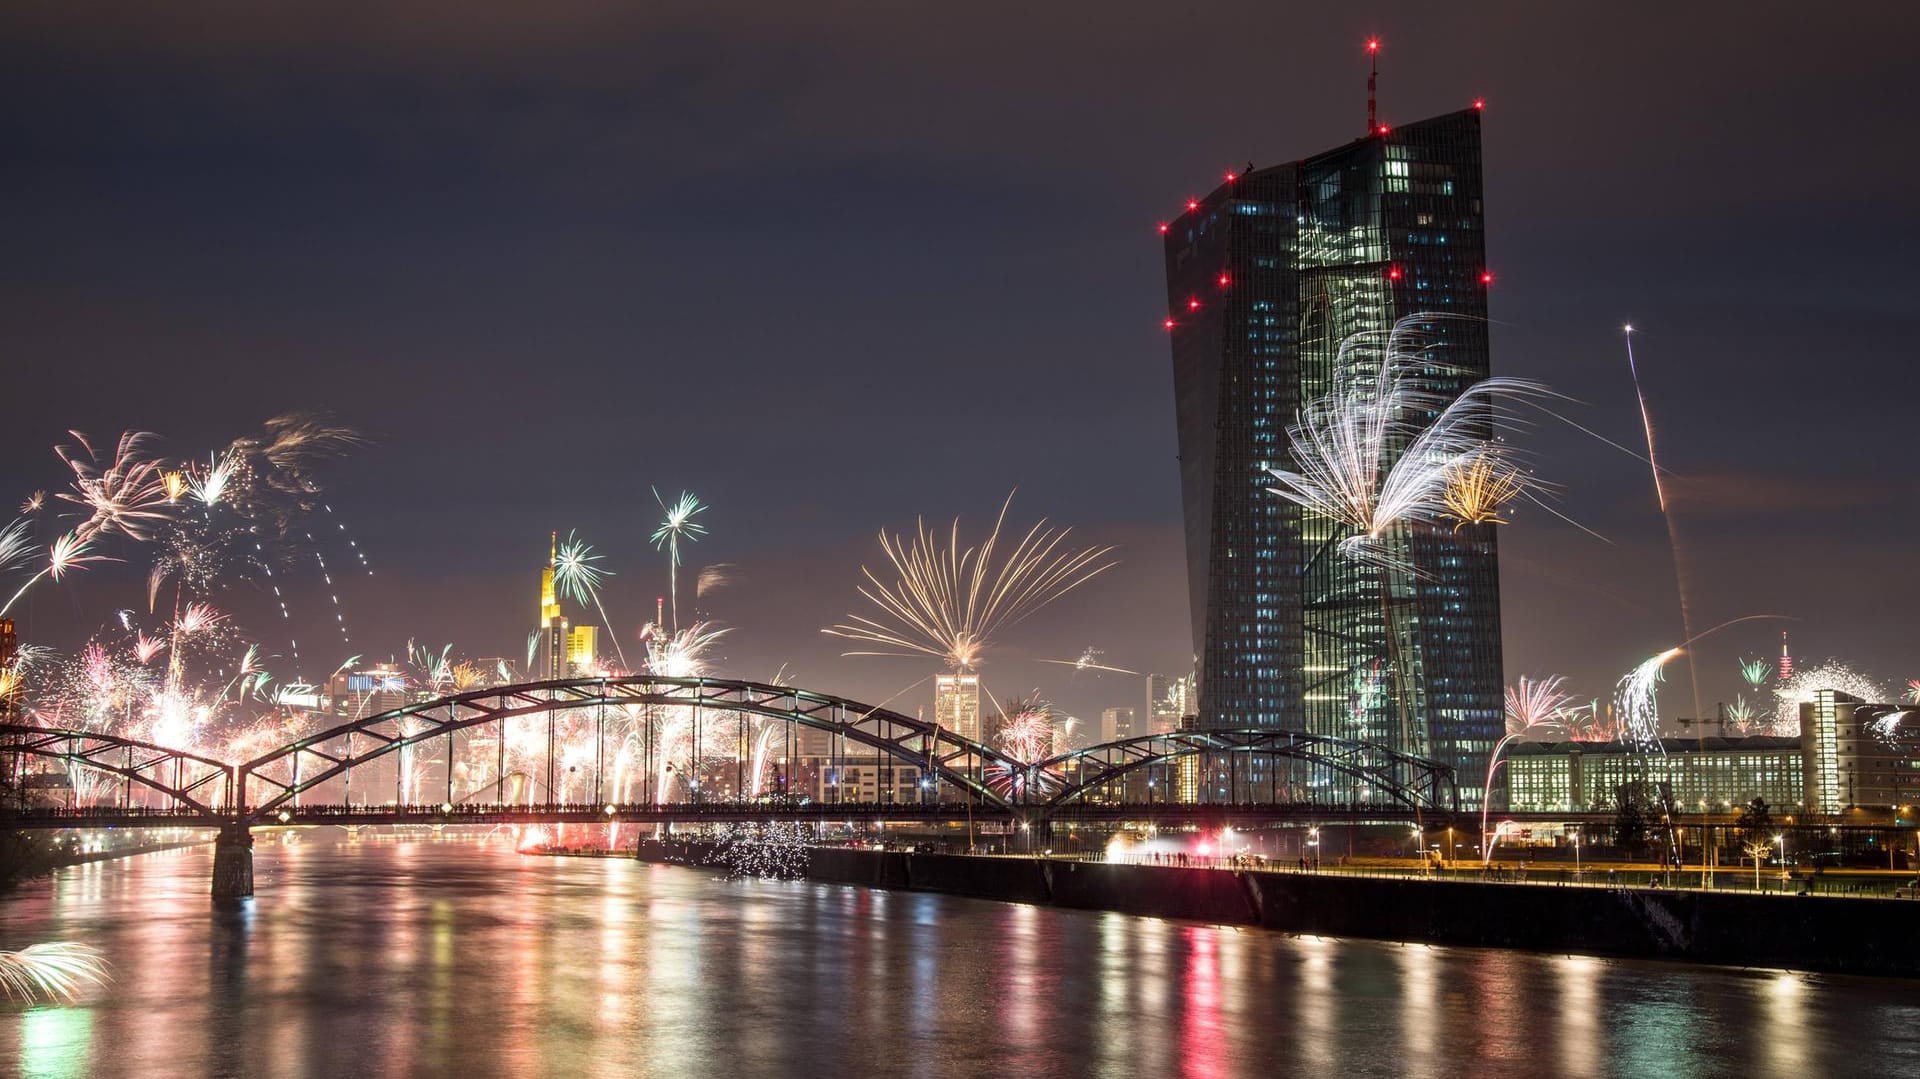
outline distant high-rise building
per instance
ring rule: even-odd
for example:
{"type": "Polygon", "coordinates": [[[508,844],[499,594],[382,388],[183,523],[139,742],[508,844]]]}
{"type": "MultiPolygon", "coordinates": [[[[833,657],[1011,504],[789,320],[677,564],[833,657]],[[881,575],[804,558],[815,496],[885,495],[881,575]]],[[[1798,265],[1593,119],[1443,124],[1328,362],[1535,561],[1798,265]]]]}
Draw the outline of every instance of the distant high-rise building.
{"type": "Polygon", "coordinates": [[[1135,733],[1137,709],[1130,707],[1115,707],[1103,710],[1100,727],[1096,741],[1102,743],[1111,742],[1133,737],[1135,733]]]}
{"type": "Polygon", "coordinates": [[[1143,714],[1145,726],[1137,732],[1143,734],[1165,734],[1180,729],[1182,717],[1194,714],[1193,675],[1178,677],[1150,673],[1147,677],[1147,700],[1143,714]]]}
{"type": "Polygon", "coordinates": [[[983,735],[980,713],[980,686],[978,674],[936,674],[934,720],[941,728],[968,739],[981,742],[983,735]]]}
{"type": "Polygon", "coordinates": [[[555,578],[557,563],[557,532],[550,535],[550,559],[542,572],[540,611],[531,677],[536,680],[557,680],[569,676],[569,624],[562,612],[557,593],[555,578]]]}
{"type": "Polygon", "coordinates": [[[0,694],[0,714],[9,714],[13,708],[13,700],[18,688],[17,672],[11,670],[18,647],[18,642],[14,622],[8,618],[0,618],[0,688],[5,689],[0,694]]]}
{"type": "Polygon", "coordinates": [[[328,680],[326,688],[326,706],[334,715],[357,720],[413,704],[422,696],[409,686],[407,671],[401,666],[389,663],[375,663],[338,671],[328,680]]]}
{"type": "MultiPolygon", "coordinates": [[[[1271,467],[1294,468],[1287,432],[1303,405],[1331,390],[1336,374],[1379,364],[1379,349],[1342,350],[1358,334],[1376,345],[1398,321],[1417,314],[1415,348],[1430,359],[1441,394],[1456,395],[1489,372],[1480,142],[1481,116],[1477,107],[1402,126],[1377,126],[1362,139],[1313,157],[1234,175],[1163,229],[1194,649],[1200,667],[1198,712],[1202,728],[1277,727],[1375,741],[1453,766],[1463,803],[1478,804],[1488,754],[1503,731],[1502,668],[1494,528],[1490,525],[1402,526],[1386,536],[1405,566],[1387,569],[1346,556],[1338,546],[1351,532],[1272,493],[1271,467]]],[[[1402,447],[1389,444],[1384,468],[1402,447]]]]}
{"type": "Polygon", "coordinates": [[[595,673],[598,669],[597,636],[599,626],[593,625],[570,626],[566,638],[566,653],[568,670],[571,675],[583,675],[595,673]]]}

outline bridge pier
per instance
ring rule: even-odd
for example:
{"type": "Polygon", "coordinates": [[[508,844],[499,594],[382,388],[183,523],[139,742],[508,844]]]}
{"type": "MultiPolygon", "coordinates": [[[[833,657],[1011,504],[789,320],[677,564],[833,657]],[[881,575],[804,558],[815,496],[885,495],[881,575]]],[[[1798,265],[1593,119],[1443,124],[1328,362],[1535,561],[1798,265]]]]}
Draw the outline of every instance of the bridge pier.
{"type": "Polygon", "coordinates": [[[246,898],[254,895],[253,856],[253,840],[246,821],[232,821],[223,824],[216,840],[211,895],[215,900],[246,898]]]}

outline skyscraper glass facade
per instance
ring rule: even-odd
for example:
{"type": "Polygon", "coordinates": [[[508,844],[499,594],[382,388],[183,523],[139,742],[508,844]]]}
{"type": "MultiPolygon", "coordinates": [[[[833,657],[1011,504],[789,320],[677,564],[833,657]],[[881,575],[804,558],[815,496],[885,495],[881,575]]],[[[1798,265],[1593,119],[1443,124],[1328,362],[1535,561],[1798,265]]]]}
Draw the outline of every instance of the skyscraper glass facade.
{"type": "Polygon", "coordinates": [[[1432,314],[1417,325],[1430,376],[1455,393],[1488,374],[1479,112],[1466,110],[1387,131],[1299,162],[1249,171],[1228,181],[1169,224],[1164,237],[1195,655],[1198,661],[1201,726],[1300,729],[1387,744],[1455,767],[1463,802],[1478,804],[1487,755],[1503,731],[1498,586],[1493,528],[1485,525],[1404,528],[1389,539],[1413,570],[1389,571],[1344,557],[1335,546],[1348,532],[1273,495],[1268,467],[1292,468],[1285,432],[1303,403],[1327,391],[1341,362],[1377,363],[1378,355],[1342,354],[1340,344],[1357,334],[1382,334],[1407,315],[1432,314]]]}

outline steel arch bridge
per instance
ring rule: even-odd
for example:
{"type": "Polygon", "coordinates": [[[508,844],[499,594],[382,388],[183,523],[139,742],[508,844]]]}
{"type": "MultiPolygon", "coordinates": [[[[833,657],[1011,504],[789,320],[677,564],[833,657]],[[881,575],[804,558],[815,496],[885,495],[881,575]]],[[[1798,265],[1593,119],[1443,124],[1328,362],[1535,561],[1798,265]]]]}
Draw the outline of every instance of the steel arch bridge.
{"type": "MultiPolygon", "coordinates": [[[[0,725],[0,757],[32,756],[104,773],[169,798],[184,812],[201,815],[211,823],[262,821],[323,785],[387,756],[447,749],[427,760],[451,764],[454,734],[516,721],[548,724],[548,772],[558,766],[551,752],[560,715],[584,715],[596,722],[596,748],[609,746],[604,726],[610,710],[619,722],[650,709],[688,709],[694,717],[754,716],[828,734],[827,761],[849,764],[879,761],[911,766],[965,794],[974,804],[1034,817],[1140,783],[1167,803],[1183,785],[1198,803],[1363,804],[1403,810],[1458,811],[1453,772],[1444,765],[1375,744],[1296,731],[1265,729],[1183,731],[1134,737],[1028,762],[919,718],[834,695],[752,681],[638,675],[615,678],[561,680],[483,688],[340,723],[236,764],[111,734],[16,724],[0,725]]],[[[423,799],[424,804],[473,800],[485,787],[450,791],[453,768],[446,768],[445,798],[423,799]]],[[[597,781],[594,797],[571,800],[597,806],[606,798],[605,784],[597,781]]],[[[648,803],[662,803],[663,792],[648,790],[648,803]]]]}
{"type": "Polygon", "coordinates": [[[123,807],[130,806],[133,783],[171,799],[180,809],[216,824],[231,816],[236,788],[235,767],[212,758],[112,734],[15,724],[0,724],[0,755],[8,759],[8,772],[16,772],[23,756],[42,759],[122,780],[119,798],[123,807]]]}
{"type": "Polygon", "coordinates": [[[223,831],[214,866],[216,895],[251,895],[250,826],[270,823],[383,822],[585,822],[604,805],[608,820],[649,822],[751,819],[958,819],[979,814],[1043,826],[1053,817],[1191,811],[1264,813],[1277,820],[1324,812],[1361,820],[1458,813],[1457,789],[1448,767],[1371,743],[1272,729],[1184,731],[1131,738],[1028,762],[919,718],[831,694],[750,681],[639,676],[558,680],[478,689],[340,723],[236,764],[111,734],[14,724],[0,725],[0,764],[17,774],[30,757],[119,779],[117,808],[111,781],[93,790],[89,806],[60,810],[43,807],[13,814],[16,823],[63,828],[73,820],[128,826],[216,825],[223,831]],[[875,782],[878,801],[847,804],[841,792],[799,808],[758,798],[759,784],[736,783],[731,801],[702,791],[700,781],[730,766],[743,777],[749,728],[742,716],[785,725],[787,775],[805,759],[835,785],[848,767],[913,766],[922,780],[916,800],[897,799],[898,787],[875,782]],[[510,725],[537,748],[544,727],[545,803],[518,805],[503,796],[510,725]],[[392,759],[393,800],[353,798],[354,770],[392,759]],[[738,755],[703,756],[702,725],[731,721],[738,755]],[[499,761],[490,778],[455,789],[455,775],[489,745],[499,761]],[[563,779],[557,748],[570,739],[573,755],[590,735],[594,752],[565,767],[569,777],[587,767],[593,785],[563,779]],[[665,714],[692,731],[692,750],[676,749],[657,733],[665,714]],[[607,782],[610,744],[643,779],[607,782]],[[655,779],[679,763],[687,797],[674,802],[655,779]],[[437,791],[401,779],[432,763],[443,767],[437,791]],[[302,803],[336,780],[342,797],[331,806],[302,803]],[[167,804],[133,806],[135,785],[167,804]],[[813,732],[812,747],[795,752],[801,732],[813,732]]]}

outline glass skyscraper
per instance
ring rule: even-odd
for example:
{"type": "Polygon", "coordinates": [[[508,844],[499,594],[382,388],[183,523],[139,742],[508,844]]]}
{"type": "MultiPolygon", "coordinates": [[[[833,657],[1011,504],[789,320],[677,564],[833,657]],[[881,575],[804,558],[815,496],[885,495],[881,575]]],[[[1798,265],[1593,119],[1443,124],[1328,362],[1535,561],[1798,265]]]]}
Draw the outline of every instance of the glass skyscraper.
{"type": "Polygon", "coordinates": [[[1479,114],[1475,108],[1389,129],[1312,158],[1238,174],[1163,227],[1193,630],[1201,727],[1280,727],[1384,743],[1455,767],[1462,804],[1479,804],[1487,756],[1504,728],[1496,543],[1492,525],[1408,527],[1388,538],[1413,571],[1389,571],[1342,556],[1335,545],[1348,532],[1273,495],[1269,467],[1292,468],[1285,431],[1302,404],[1330,388],[1343,341],[1358,333],[1383,334],[1404,316],[1433,313],[1420,324],[1421,349],[1444,391],[1456,392],[1489,373],[1479,114]]]}

